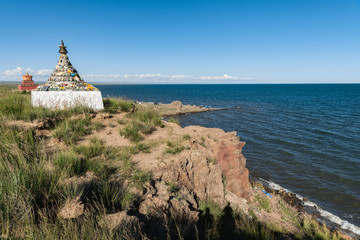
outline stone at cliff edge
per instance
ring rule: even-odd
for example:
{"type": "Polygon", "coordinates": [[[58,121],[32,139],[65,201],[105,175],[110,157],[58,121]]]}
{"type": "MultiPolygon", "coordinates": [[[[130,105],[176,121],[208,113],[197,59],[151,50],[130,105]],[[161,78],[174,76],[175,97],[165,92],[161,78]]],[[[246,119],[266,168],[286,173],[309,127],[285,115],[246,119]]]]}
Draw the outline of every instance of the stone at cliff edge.
{"type": "Polygon", "coordinates": [[[79,75],[76,69],[71,64],[67,55],[66,47],[62,41],[59,52],[60,54],[58,62],[53,72],[48,80],[45,84],[39,86],[31,92],[31,102],[33,107],[43,107],[55,109],[62,109],[75,106],[76,105],[81,105],[89,107],[95,110],[100,110],[104,108],[101,93],[98,89],[84,81],[79,75]]]}
{"type": "Polygon", "coordinates": [[[236,196],[247,199],[249,198],[249,191],[250,187],[249,182],[249,170],[245,167],[246,163],[246,160],[242,153],[242,149],[245,144],[244,142],[239,142],[236,138],[236,133],[235,132],[231,133],[227,133],[228,137],[223,137],[219,140],[219,144],[216,146],[215,153],[217,160],[221,167],[224,176],[226,181],[226,190],[231,192],[235,194],[236,196]],[[231,137],[229,136],[234,135],[231,137]]]}

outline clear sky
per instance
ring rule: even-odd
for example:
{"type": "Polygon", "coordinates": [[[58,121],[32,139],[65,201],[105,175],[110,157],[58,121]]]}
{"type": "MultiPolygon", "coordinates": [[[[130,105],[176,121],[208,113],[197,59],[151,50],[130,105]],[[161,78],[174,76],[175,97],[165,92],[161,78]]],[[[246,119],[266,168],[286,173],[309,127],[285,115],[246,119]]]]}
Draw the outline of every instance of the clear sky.
{"type": "Polygon", "coordinates": [[[144,83],[360,83],[360,0],[251,0],[243,1],[213,0],[203,1],[171,0],[161,1],[155,0],[97,1],[93,0],[75,1],[58,0],[36,1],[0,0],[0,81],[13,80],[20,80],[22,74],[27,71],[34,76],[34,80],[46,80],[57,62],[58,56],[58,46],[63,38],[68,50],[69,57],[73,65],[84,79],[93,82],[144,83]]]}

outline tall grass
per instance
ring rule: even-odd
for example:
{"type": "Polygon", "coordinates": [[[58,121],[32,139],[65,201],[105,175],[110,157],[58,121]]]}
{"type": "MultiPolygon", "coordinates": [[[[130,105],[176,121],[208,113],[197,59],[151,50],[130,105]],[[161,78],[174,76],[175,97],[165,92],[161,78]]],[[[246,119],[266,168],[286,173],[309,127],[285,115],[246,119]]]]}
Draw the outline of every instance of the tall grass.
{"type": "Polygon", "coordinates": [[[82,105],[78,105],[64,110],[53,110],[48,108],[40,107],[32,107],[31,104],[29,95],[25,95],[18,92],[8,92],[0,97],[0,116],[3,116],[3,118],[11,120],[19,120],[32,121],[36,119],[39,120],[43,120],[51,118],[67,117],[78,114],[88,113],[95,112],[90,108],[82,105]]]}
{"type": "MultiPolygon", "coordinates": [[[[32,130],[25,131],[19,128],[10,126],[0,122],[0,238],[17,239],[84,239],[112,239],[125,238],[118,232],[112,232],[104,225],[100,224],[105,214],[117,212],[126,209],[137,199],[137,195],[129,191],[122,182],[126,179],[108,181],[109,177],[113,174],[116,169],[120,168],[128,178],[135,186],[149,180],[148,174],[136,168],[132,163],[128,155],[125,159],[121,151],[104,146],[102,142],[97,139],[92,139],[89,147],[76,147],[66,152],[59,152],[51,156],[44,147],[44,142],[37,138],[32,130]],[[81,194],[82,201],[86,204],[86,211],[81,217],[71,220],[61,219],[57,214],[67,198],[75,196],[81,194]],[[71,190],[63,181],[72,176],[80,176],[90,170],[98,177],[86,189],[71,190]]],[[[125,239],[133,239],[133,234],[127,230],[125,239]]]]}
{"type": "Polygon", "coordinates": [[[136,122],[132,122],[128,124],[124,127],[124,128],[120,130],[120,135],[121,135],[133,142],[136,143],[140,142],[143,138],[139,132],[140,130],[140,123],[136,122]]]}
{"type": "Polygon", "coordinates": [[[182,144],[181,146],[181,142],[173,142],[167,141],[167,147],[164,153],[166,154],[170,154],[174,155],[179,153],[183,151],[185,148],[182,144]]]}
{"type": "Polygon", "coordinates": [[[156,126],[162,126],[162,121],[160,116],[156,111],[148,110],[144,110],[142,111],[138,111],[133,113],[129,115],[130,117],[139,121],[146,124],[150,124],[156,126]]]}
{"type": "Polygon", "coordinates": [[[125,137],[129,139],[133,142],[137,143],[144,139],[143,138],[142,134],[148,135],[155,131],[157,126],[163,127],[162,121],[159,114],[156,112],[148,110],[141,110],[143,111],[138,111],[130,114],[127,116],[133,120],[127,124],[124,128],[120,130],[120,134],[125,137]]]}
{"type": "Polygon", "coordinates": [[[19,133],[19,129],[1,124],[0,133],[1,144],[0,155],[0,221],[1,225],[0,234],[9,237],[19,237],[18,234],[30,235],[32,231],[33,225],[38,223],[42,209],[46,208],[50,214],[54,214],[57,208],[57,204],[61,201],[62,195],[58,188],[61,178],[61,174],[51,173],[46,167],[46,163],[47,157],[40,145],[42,144],[34,137],[34,133],[30,130],[19,133]]]}
{"type": "Polygon", "coordinates": [[[108,99],[103,99],[104,107],[104,111],[107,112],[112,113],[125,112],[129,112],[136,109],[135,105],[132,101],[122,100],[124,99],[106,98],[108,99]]]}
{"type": "Polygon", "coordinates": [[[85,135],[91,133],[92,130],[90,126],[91,126],[91,120],[88,116],[84,118],[66,119],[58,124],[56,126],[53,135],[56,138],[63,141],[68,145],[71,145],[76,143],[76,142],[80,137],[85,135]]]}

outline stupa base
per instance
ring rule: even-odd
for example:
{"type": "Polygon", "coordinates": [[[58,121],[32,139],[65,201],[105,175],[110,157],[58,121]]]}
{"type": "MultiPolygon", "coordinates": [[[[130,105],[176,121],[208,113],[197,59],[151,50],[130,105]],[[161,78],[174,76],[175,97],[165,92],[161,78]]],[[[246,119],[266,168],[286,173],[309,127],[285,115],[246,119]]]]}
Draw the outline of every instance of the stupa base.
{"type": "Polygon", "coordinates": [[[44,107],[54,109],[63,109],[71,107],[78,105],[81,105],[89,107],[95,110],[99,110],[104,109],[101,92],[99,91],[31,91],[31,103],[33,107],[44,107]]]}

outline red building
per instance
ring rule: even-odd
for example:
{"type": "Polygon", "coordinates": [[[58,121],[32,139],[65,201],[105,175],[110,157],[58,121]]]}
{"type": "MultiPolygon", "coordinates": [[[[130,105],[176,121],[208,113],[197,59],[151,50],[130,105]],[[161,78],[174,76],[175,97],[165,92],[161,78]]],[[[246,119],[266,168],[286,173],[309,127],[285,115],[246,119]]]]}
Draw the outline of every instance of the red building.
{"type": "Polygon", "coordinates": [[[23,75],[23,79],[21,83],[21,84],[18,85],[18,90],[30,90],[28,91],[35,89],[38,85],[39,84],[34,84],[33,79],[32,81],[32,76],[27,73],[26,75],[23,75]]]}

